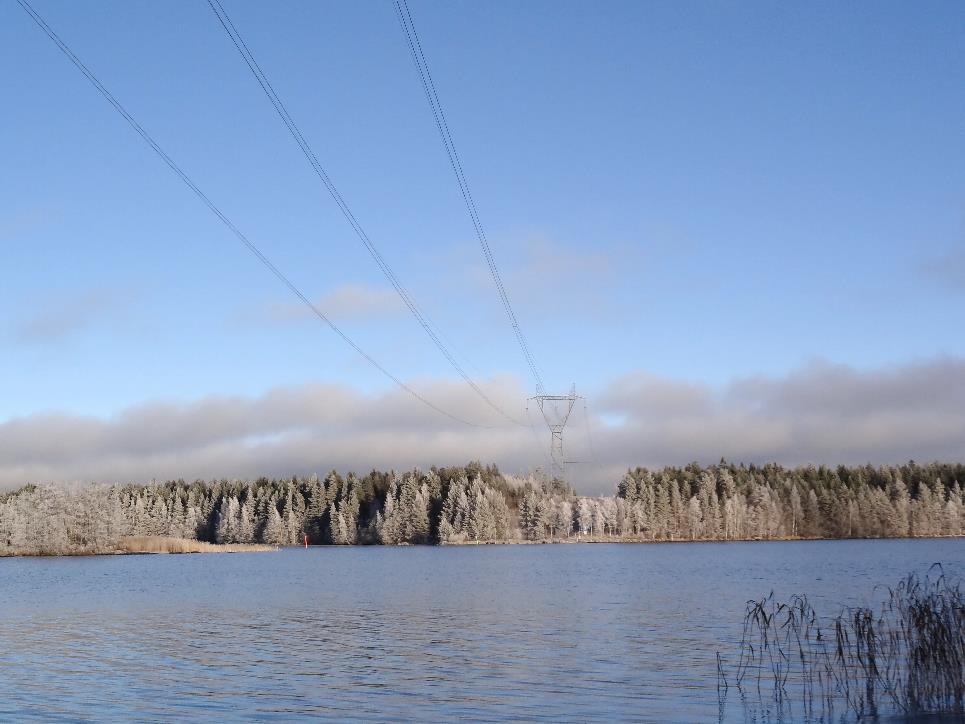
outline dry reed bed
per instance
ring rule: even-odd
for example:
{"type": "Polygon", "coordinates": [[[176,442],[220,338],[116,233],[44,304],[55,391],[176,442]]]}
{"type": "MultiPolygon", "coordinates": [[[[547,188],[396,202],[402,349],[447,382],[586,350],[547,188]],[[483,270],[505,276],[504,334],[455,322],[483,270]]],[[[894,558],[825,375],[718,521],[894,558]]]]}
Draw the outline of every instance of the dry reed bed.
{"type": "MultiPolygon", "coordinates": [[[[965,600],[960,583],[947,580],[939,565],[932,568],[938,577],[910,575],[895,587],[886,589],[886,597],[879,610],[863,607],[848,609],[823,627],[806,596],[796,596],[786,603],[779,603],[771,596],[748,603],[734,682],[747,704],[745,687],[754,684],[760,702],[767,694],[783,712],[800,705],[806,719],[831,719],[837,702],[859,719],[892,711],[904,715],[965,713],[965,600]]],[[[723,699],[729,687],[722,659],[718,653],[718,689],[723,699]]]]}
{"type": "Polygon", "coordinates": [[[214,544],[195,540],[170,537],[155,537],[141,536],[139,537],[123,537],[118,542],[118,547],[122,552],[131,553],[156,553],[161,554],[172,553],[176,554],[187,553],[220,553],[243,552],[264,552],[278,550],[274,546],[255,544],[214,544]]]}

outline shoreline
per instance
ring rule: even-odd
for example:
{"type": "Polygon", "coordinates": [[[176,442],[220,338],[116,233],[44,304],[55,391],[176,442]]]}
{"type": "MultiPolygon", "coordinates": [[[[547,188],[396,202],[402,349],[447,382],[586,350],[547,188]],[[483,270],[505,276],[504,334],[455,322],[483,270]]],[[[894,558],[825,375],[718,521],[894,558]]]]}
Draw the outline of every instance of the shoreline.
{"type": "MultiPolygon", "coordinates": [[[[383,547],[392,548],[415,547],[455,547],[531,545],[590,545],[599,544],[650,545],[706,543],[772,543],[838,541],[880,541],[965,539],[965,535],[942,535],[938,536],[915,536],[860,538],[825,538],[785,537],[761,539],[696,539],[656,540],[644,538],[630,538],[585,536],[580,539],[512,540],[442,542],[419,544],[356,544],[352,545],[312,544],[308,548],[383,547]]],[[[0,553],[0,558],[34,558],[151,555],[182,555],[212,553],[232,553],[275,552],[285,549],[299,549],[302,545],[286,546],[248,543],[216,544],[197,540],[166,538],[149,539],[141,537],[119,541],[117,548],[112,550],[92,551],[25,553],[0,553]]]]}
{"type": "Polygon", "coordinates": [[[114,548],[103,550],[86,550],[27,553],[1,553],[0,558],[37,558],[115,556],[140,555],[178,555],[218,553],[271,552],[279,551],[280,547],[266,544],[246,543],[216,544],[198,540],[167,537],[121,537],[114,548]]]}
{"type": "Polygon", "coordinates": [[[245,543],[238,543],[218,544],[184,538],[145,536],[122,537],[118,541],[118,549],[121,554],[176,554],[209,553],[264,552],[270,552],[278,550],[277,546],[265,544],[245,543]]]}
{"type": "Polygon", "coordinates": [[[796,542],[846,541],[925,540],[965,539],[965,535],[929,535],[931,536],[869,537],[784,537],[762,538],[736,538],[732,539],[712,538],[678,539],[656,539],[633,537],[586,536],[581,539],[565,538],[538,540],[509,540],[444,542],[425,544],[431,546],[527,545],[596,544],[635,544],[640,545],[665,544],[718,543],[773,543],[796,542]]]}

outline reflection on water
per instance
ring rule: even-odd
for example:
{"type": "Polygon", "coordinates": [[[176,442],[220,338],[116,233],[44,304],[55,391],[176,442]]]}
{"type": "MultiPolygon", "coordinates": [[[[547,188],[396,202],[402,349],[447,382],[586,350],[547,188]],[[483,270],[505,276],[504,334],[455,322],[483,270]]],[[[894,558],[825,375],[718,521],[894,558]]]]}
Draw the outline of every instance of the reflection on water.
{"type": "MultiPolygon", "coordinates": [[[[869,602],[874,585],[894,583],[906,573],[942,560],[949,575],[963,575],[960,541],[853,541],[843,542],[632,545],[497,546],[458,548],[324,548],[255,554],[0,560],[0,718],[230,718],[285,719],[313,714],[348,720],[535,719],[702,721],[719,719],[715,652],[736,652],[746,600],[774,591],[779,597],[806,591],[818,610],[835,614],[842,605],[869,602]]],[[[725,720],[747,717],[736,696],[724,707],[725,720]]]]}

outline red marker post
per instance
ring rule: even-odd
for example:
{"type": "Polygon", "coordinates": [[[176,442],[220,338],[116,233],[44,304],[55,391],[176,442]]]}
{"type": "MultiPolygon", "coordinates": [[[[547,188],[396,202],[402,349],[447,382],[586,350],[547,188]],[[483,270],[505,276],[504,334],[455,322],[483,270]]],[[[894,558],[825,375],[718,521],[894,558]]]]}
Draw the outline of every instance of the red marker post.
{"type": "Polygon", "coordinates": [[[308,538],[307,534],[308,533],[304,534],[304,547],[307,549],[309,545],[308,542],[308,538]]]}

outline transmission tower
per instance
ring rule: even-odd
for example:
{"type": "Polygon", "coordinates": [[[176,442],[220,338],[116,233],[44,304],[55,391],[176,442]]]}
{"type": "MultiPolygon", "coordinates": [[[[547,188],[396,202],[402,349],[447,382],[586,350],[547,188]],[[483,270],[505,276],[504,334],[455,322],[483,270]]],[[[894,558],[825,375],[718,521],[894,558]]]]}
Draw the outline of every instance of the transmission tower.
{"type": "Polygon", "coordinates": [[[566,462],[563,451],[563,431],[577,399],[583,399],[576,395],[574,383],[568,395],[551,395],[541,394],[528,399],[535,400],[551,432],[551,446],[550,453],[552,477],[564,480],[566,462]]]}

